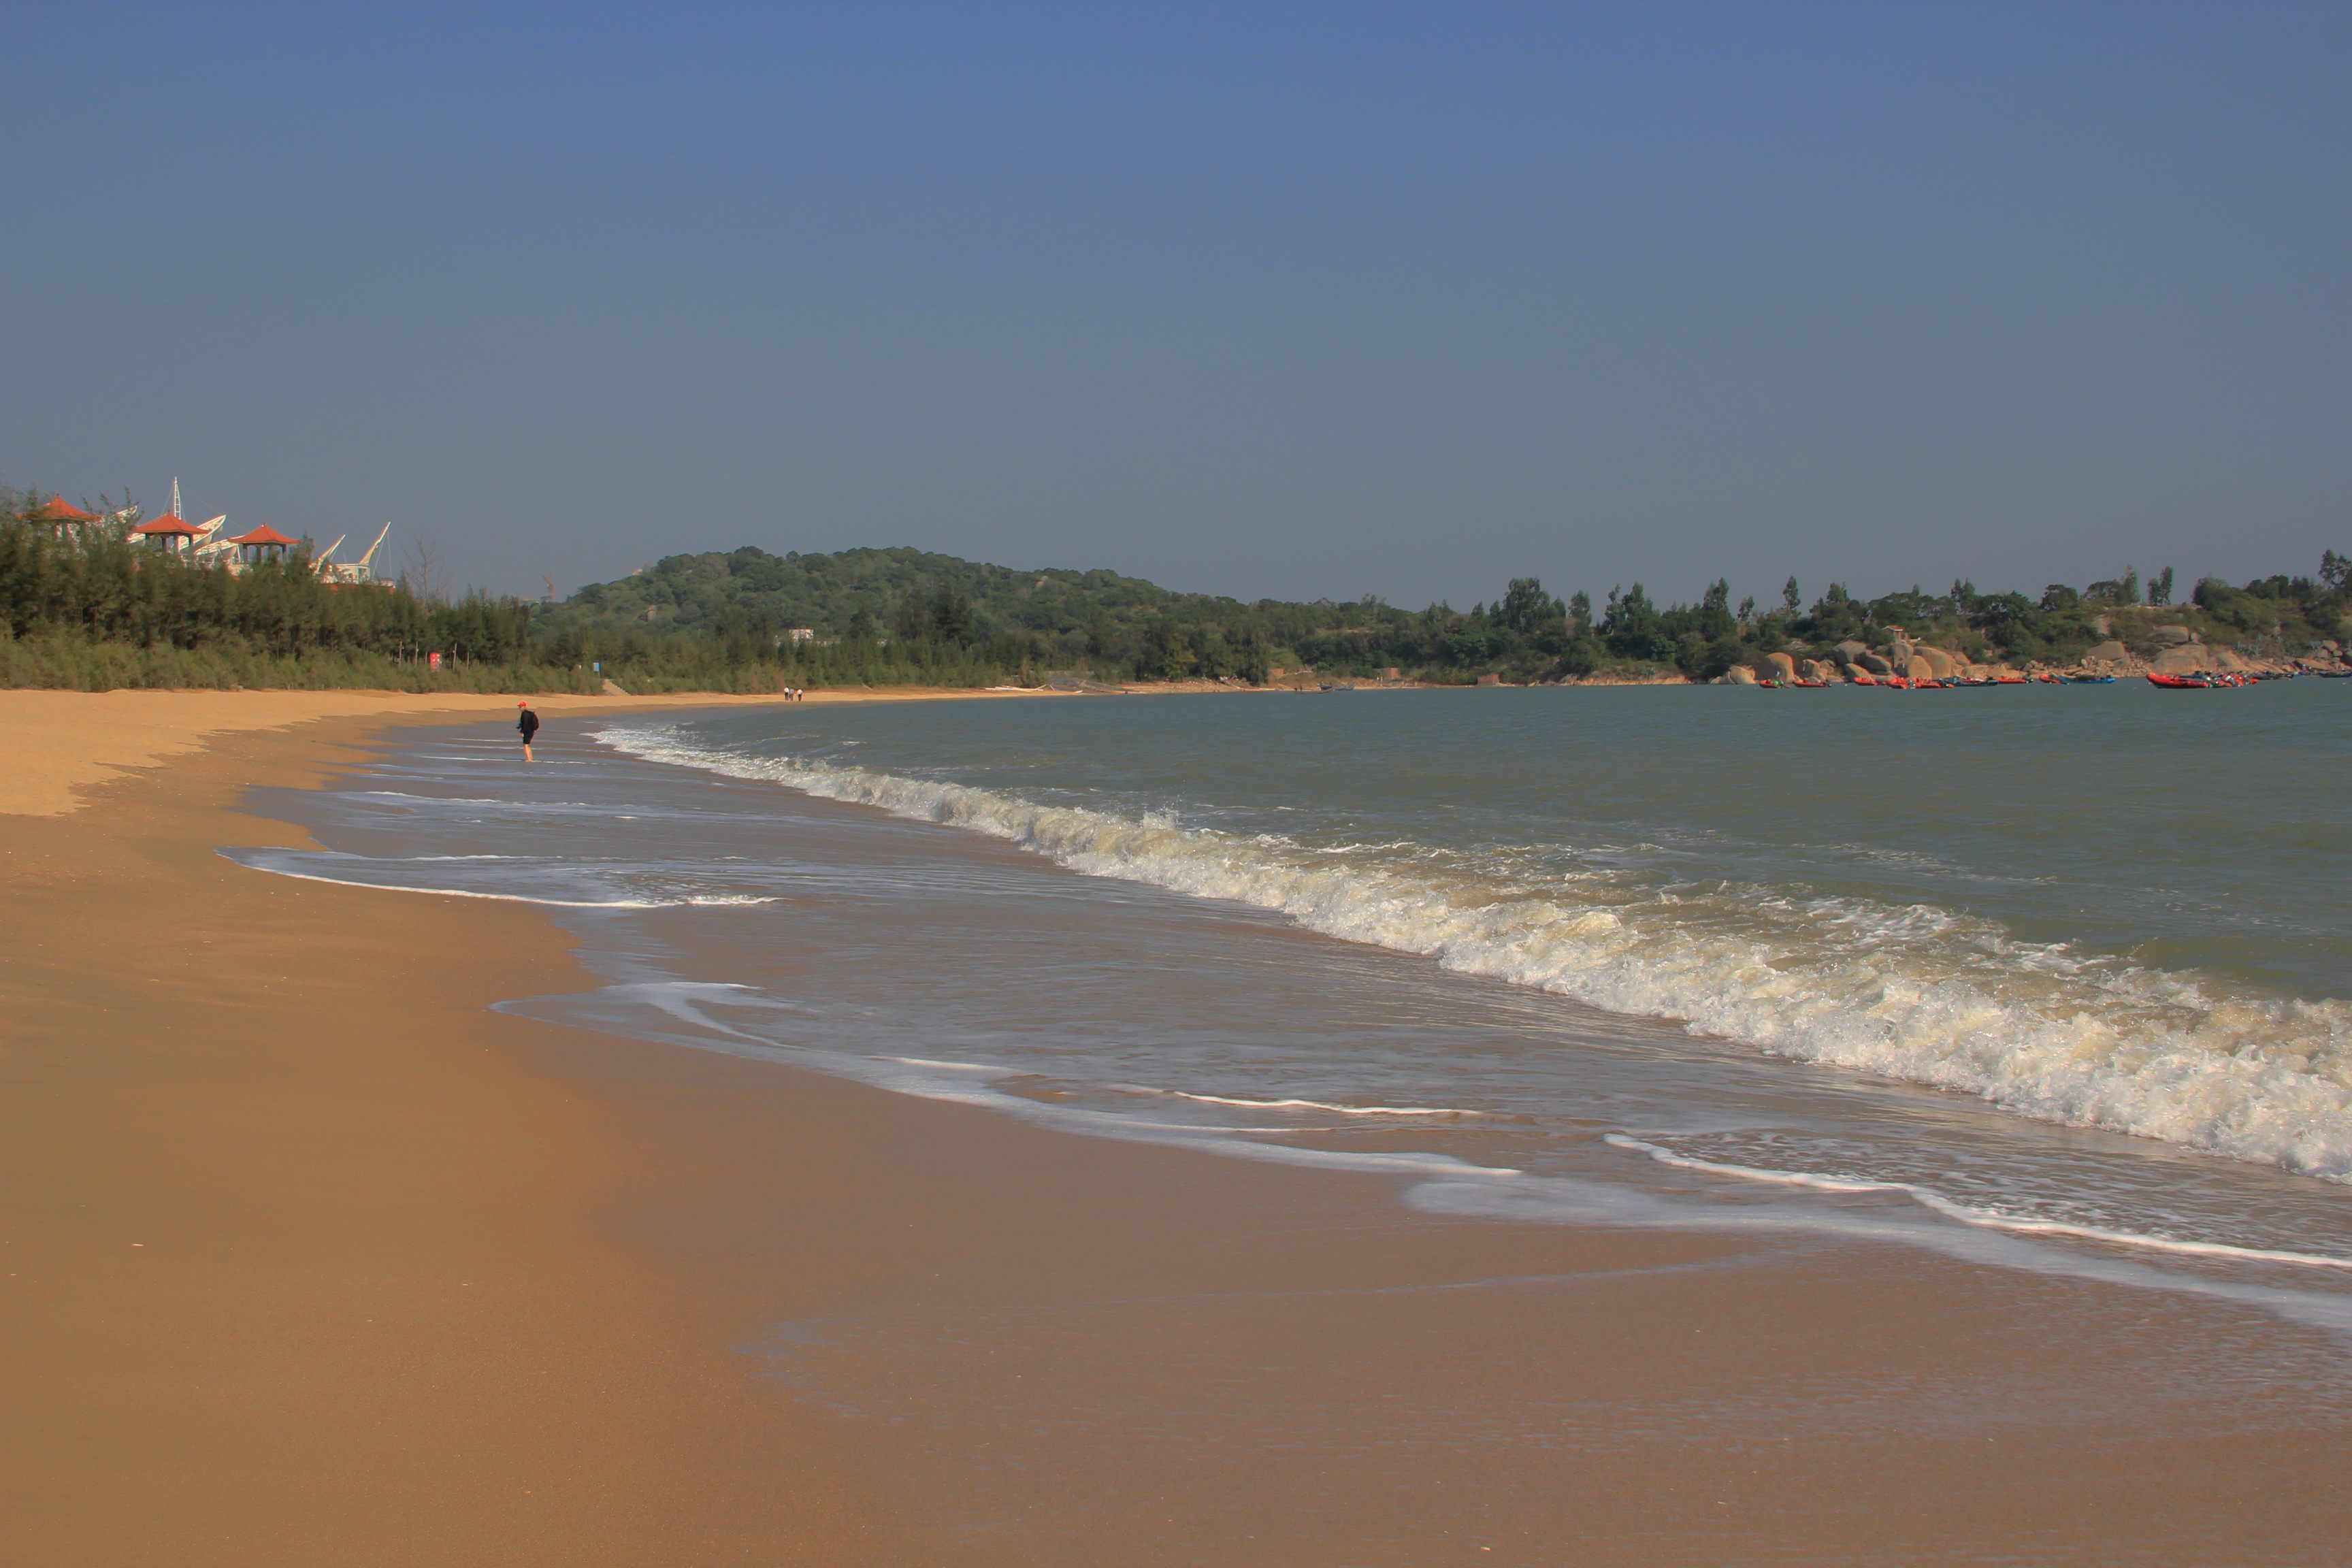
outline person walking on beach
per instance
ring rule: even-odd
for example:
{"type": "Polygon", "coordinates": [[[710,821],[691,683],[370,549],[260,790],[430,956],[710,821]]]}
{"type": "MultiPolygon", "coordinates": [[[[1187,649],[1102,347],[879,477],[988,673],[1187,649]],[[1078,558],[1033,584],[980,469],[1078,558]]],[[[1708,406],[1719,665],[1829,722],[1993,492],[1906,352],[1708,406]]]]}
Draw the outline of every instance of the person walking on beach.
{"type": "Polygon", "coordinates": [[[519,710],[518,729],[521,736],[524,756],[527,763],[533,761],[532,743],[540,726],[540,719],[525,700],[518,703],[519,710]]]}

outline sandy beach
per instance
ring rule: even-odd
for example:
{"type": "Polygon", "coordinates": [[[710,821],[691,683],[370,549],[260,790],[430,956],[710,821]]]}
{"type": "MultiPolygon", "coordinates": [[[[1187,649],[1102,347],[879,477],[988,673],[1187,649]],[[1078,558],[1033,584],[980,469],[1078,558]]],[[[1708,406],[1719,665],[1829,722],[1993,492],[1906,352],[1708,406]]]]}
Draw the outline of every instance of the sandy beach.
{"type": "MultiPolygon", "coordinates": [[[[0,693],[0,1560],[12,1563],[2328,1563],[2352,1522],[2338,1462],[2343,1346],[2248,1310],[1865,1247],[1439,1219],[1402,1210],[1391,1183],[1087,1140],[775,1067],[565,1030],[488,1010],[495,1001],[583,986],[565,935],[527,907],[289,880],[229,863],[217,846],[305,843],[301,830],[238,809],[253,785],[312,784],[396,723],[510,724],[514,700],[332,693],[0,693]],[[2267,1369],[2224,1397],[2167,1371],[2234,1354],[2267,1369]]],[[[546,699],[550,724],[646,700],[546,699]]]]}

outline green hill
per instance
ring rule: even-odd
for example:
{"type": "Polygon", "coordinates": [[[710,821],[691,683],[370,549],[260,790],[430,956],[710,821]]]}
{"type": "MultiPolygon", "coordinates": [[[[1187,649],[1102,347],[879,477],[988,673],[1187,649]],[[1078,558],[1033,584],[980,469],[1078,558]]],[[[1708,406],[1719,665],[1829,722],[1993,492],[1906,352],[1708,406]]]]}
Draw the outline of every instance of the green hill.
{"type": "Polygon", "coordinates": [[[980,679],[985,671],[1033,680],[1048,669],[1082,668],[1121,677],[1265,679],[1270,668],[1313,663],[1335,652],[1360,664],[1415,618],[1377,604],[1295,604],[1186,594],[1108,570],[1016,569],[907,548],[776,555],[749,546],[733,552],[673,556],[629,577],[585,587],[541,615],[568,651],[611,648],[615,663],[644,663],[668,639],[698,638],[730,649],[731,657],[782,654],[814,667],[811,679],[980,679]]]}
{"type": "Polygon", "coordinates": [[[1582,592],[1563,603],[1532,578],[1514,579],[1493,605],[1404,611],[1375,600],[1301,603],[1184,594],[1109,571],[1020,570],[904,548],[777,555],[748,549],[671,557],[625,579],[589,586],[538,614],[532,641],[558,666],[595,658],[649,681],[729,682],[733,671],[776,666],[804,683],[1035,681],[1049,670],[1082,671],[1106,679],[1234,679],[1259,683],[1276,669],[1360,678],[1388,672],[1439,681],[1557,679],[1609,671],[1709,679],[1781,649],[1819,652],[1843,640],[1883,644],[1899,635],[1984,659],[2066,660],[2113,637],[2145,645],[2159,622],[2190,626],[2211,640],[2273,656],[2293,655],[2340,638],[2352,598],[2346,559],[2329,552],[2317,580],[2277,575],[2237,588],[2210,578],[2177,606],[2169,570],[2143,586],[2135,572],[2078,590],[2053,584],[2038,595],[1980,593],[1966,582],[1937,595],[1914,588],[1864,601],[1834,584],[1807,609],[1792,579],[1775,605],[1734,605],[1719,581],[1696,605],[1656,605],[1639,584],[1611,591],[1598,610],[1582,592]]]}
{"type": "Polygon", "coordinates": [[[1097,619],[1241,608],[1234,600],[1184,595],[1109,571],[1018,570],[906,547],[775,555],[752,546],[732,552],[673,556],[628,577],[581,588],[560,608],[555,623],[616,630],[629,625],[712,630],[726,617],[762,617],[774,628],[807,628],[824,637],[887,634],[912,598],[935,597],[942,589],[965,606],[983,636],[1014,630],[1058,636],[1081,631],[1097,619]]]}

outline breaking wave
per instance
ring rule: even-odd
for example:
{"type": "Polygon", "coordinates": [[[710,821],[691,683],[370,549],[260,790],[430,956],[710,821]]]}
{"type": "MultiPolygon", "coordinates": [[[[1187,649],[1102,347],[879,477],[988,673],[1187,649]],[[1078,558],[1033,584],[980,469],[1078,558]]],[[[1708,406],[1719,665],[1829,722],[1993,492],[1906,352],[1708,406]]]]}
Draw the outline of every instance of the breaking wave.
{"type": "Polygon", "coordinates": [[[696,745],[673,729],[608,729],[599,739],[640,759],[766,782],[1005,839],[1075,870],[1265,909],[1333,937],[1430,957],[1451,970],[1525,985],[1621,1013],[1675,1019],[1695,1034],[1744,1043],[1773,1055],[1969,1093],[2021,1116],[2134,1134],[2336,1181],[2352,1181],[2352,1005],[2238,994],[2200,977],[2015,940],[1999,923],[1923,905],[1902,907],[1728,885],[1664,888],[1631,874],[1530,875],[1522,863],[1381,844],[1334,852],[1172,820],[1027,801],[1011,794],[806,759],[754,756],[696,745]]]}

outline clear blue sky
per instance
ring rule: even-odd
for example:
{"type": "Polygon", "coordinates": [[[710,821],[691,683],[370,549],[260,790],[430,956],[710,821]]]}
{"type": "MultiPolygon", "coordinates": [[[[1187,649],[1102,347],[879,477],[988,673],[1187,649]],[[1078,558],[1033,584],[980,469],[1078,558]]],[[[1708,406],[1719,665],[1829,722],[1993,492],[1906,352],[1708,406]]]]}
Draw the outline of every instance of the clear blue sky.
{"type": "Polygon", "coordinates": [[[2313,571],[2323,548],[2352,549],[2352,5],[2109,5],[983,7],[53,6],[15,0],[0,8],[10,103],[0,121],[0,478],[160,503],[176,473],[194,510],[328,537],[381,523],[436,540],[461,575],[506,590],[566,589],[679,550],[910,543],[1018,565],[1112,566],[1193,590],[1468,604],[1531,572],[1559,592],[1643,580],[1661,597],[1693,597],[1717,574],[1769,600],[1787,574],[1871,592],[1967,575],[1989,589],[2177,566],[2185,577],[2313,571]]]}

